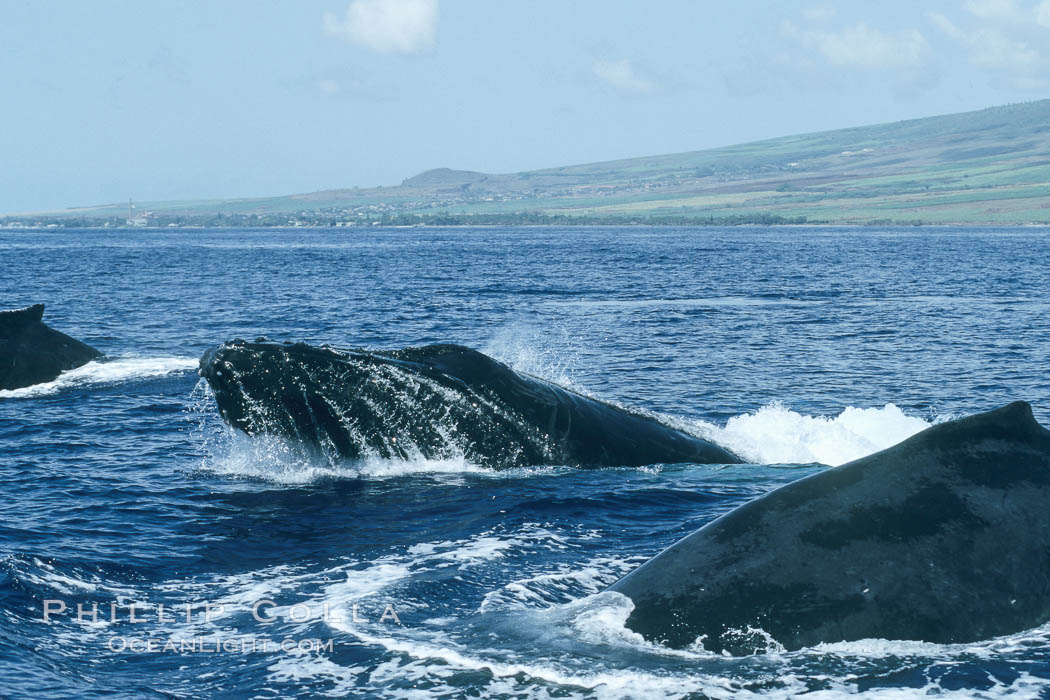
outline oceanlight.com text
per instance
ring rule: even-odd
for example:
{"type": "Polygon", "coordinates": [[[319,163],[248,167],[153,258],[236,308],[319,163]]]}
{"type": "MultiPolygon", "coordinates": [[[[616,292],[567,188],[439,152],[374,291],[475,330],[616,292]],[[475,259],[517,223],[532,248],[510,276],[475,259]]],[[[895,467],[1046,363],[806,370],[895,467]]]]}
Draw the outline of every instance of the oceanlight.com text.
{"type": "Polygon", "coordinates": [[[154,654],[173,654],[262,653],[269,654],[281,652],[292,654],[315,652],[334,652],[334,643],[333,639],[300,639],[288,638],[277,640],[252,637],[211,637],[163,638],[116,636],[108,639],[107,648],[115,653],[154,654]]]}

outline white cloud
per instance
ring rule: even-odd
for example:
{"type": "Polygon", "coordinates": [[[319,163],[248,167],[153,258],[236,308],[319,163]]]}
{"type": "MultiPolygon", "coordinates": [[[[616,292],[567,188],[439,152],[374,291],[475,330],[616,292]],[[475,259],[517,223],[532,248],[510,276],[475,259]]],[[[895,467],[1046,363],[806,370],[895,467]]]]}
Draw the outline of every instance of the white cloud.
{"type": "Polygon", "coordinates": [[[1034,69],[1040,62],[1040,55],[1038,51],[1030,47],[1026,42],[1012,39],[995,30],[978,30],[968,36],[967,40],[970,44],[972,49],[971,58],[974,64],[983,67],[1004,69],[1024,72],[1034,69]]]}
{"type": "Polygon", "coordinates": [[[940,30],[953,39],[960,40],[965,36],[964,32],[960,29],[950,20],[945,16],[939,13],[930,13],[929,18],[940,30]]]}
{"type": "Polygon", "coordinates": [[[829,5],[807,7],[803,12],[804,17],[811,22],[826,22],[832,19],[836,14],[836,8],[829,5]]]}
{"type": "Polygon", "coordinates": [[[1017,9],[1012,0],[967,0],[965,7],[970,13],[979,18],[997,20],[1013,20],[1017,15],[1017,9]]]}
{"type": "Polygon", "coordinates": [[[919,31],[914,29],[893,33],[884,32],[869,27],[863,23],[836,31],[801,29],[789,22],[784,24],[784,34],[797,40],[805,47],[816,50],[833,65],[867,68],[897,68],[917,66],[923,62],[928,49],[926,39],[919,31]]]}
{"type": "MultiPolygon", "coordinates": [[[[1025,29],[1007,27],[1013,19],[1010,13],[1016,9],[1011,3],[995,3],[990,1],[981,3],[968,3],[967,8],[983,22],[975,29],[962,28],[943,15],[931,12],[930,18],[941,31],[965,49],[972,65],[1005,75],[1016,87],[1024,89],[1043,89],[1049,84],[1044,76],[1050,68],[1050,61],[1024,37],[1025,29]],[[983,7],[996,4],[995,8],[983,7]],[[983,5],[976,8],[969,5],[983,5]]],[[[1050,15],[1050,1],[1044,3],[1050,15]]],[[[1037,19],[1041,5],[1035,8],[1037,19]]]]}
{"type": "Polygon", "coordinates": [[[1050,0],[1044,0],[1036,6],[1033,10],[1035,17],[1036,23],[1041,26],[1050,29],[1050,0]]]}
{"type": "Polygon", "coordinates": [[[628,94],[643,94],[651,92],[654,87],[652,82],[637,73],[631,61],[627,59],[622,59],[615,61],[599,61],[594,63],[592,68],[594,73],[602,82],[620,92],[628,94]]]}
{"type": "Polygon", "coordinates": [[[434,44],[438,14],[438,0],[352,0],[342,18],[332,13],[325,13],[323,20],[324,31],[331,36],[342,38],[375,51],[397,53],[412,53],[429,48],[434,44]]]}
{"type": "Polygon", "coordinates": [[[335,80],[324,79],[319,82],[318,86],[321,91],[327,94],[338,94],[341,90],[341,86],[335,80]]]}

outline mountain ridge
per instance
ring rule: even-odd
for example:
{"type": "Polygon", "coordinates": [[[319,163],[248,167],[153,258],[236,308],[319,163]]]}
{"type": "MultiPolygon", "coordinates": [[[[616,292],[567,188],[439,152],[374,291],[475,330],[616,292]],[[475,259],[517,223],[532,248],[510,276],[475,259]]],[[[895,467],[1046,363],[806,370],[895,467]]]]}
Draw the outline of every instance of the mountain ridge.
{"type": "MultiPolygon", "coordinates": [[[[657,223],[694,219],[715,222],[782,220],[853,224],[892,222],[987,224],[1050,223],[1050,99],[945,115],[773,138],[716,148],[500,174],[436,167],[405,179],[398,187],[348,188],[272,197],[141,203],[141,207],[152,211],[153,223],[186,222],[217,217],[288,225],[303,221],[316,224],[433,223],[444,219],[495,223],[525,221],[657,223]]],[[[127,213],[126,203],[47,213],[50,217],[113,218],[127,213]]]]}

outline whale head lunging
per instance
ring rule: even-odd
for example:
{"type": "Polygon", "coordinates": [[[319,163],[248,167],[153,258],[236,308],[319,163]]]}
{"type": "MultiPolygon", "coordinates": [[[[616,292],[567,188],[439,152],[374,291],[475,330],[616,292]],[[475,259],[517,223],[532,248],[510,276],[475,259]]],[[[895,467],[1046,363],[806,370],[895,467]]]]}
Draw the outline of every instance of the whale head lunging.
{"type": "Polygon", "coordinates": [[[476,465],[499,468],[545,465],[595,467],[687,462],[734,463],[742,460],[719,446],[667,426],[652,418],[608,404],[518,372],[481,353],[459,345],[445,344],[389,351],[347,350],[259,340],[255,342],[236,340],[205,352],[199,370],[210,386],[224,420],[244,433],[277,435],[319,447],[323,452],[351,459],[367,457],[447,459],[464,457],[476,465]]]}
{"type": "MultiPolygon", "coordinates": [[[[274,360],[271,353],[253,351],[245,342],[238,340],[206,351],[201,358],[199,366],[199,375],[206,380],[212,391],[221,415],[231,426],[249,434],[261,432],[268,421],[264,413],[264,388],[259,386],[252,375],[258,373],[269,374],[273,368],[266,366],[274,360]]],[[[279,414],[273,417],[279,419],[279,414]]]]}
{"type": "Polygon", "coordinates": [[[344,458],[372,457],[406,459],[417,457],[443,459],[467,456],[481,464],[498,467],[545,463],[554,458],[548,436],[485,389],[495,374],[512,372],[490,358],[462,346],[446,345],[387,352],[337,349],[297,343],[279,343],[261,339],[255,342],[236,340],[207,351],[201,359],[200,373],[210,385],[223,418],[233,427],[250,435],[267,434],[286,437],[344,458]]]}

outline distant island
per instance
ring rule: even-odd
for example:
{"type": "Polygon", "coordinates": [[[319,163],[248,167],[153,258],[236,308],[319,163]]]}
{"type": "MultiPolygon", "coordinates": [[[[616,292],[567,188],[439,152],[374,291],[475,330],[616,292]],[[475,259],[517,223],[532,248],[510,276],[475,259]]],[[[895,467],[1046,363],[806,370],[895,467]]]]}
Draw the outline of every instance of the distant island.
{"type": "Polygon", "coordinates": [[[140,202],[132,212],[126,203],[0,217],[3,226],[355,226],[579,224],[624,225],[844,224],[849,225],[923,224],[1050,225],[1050,99],[963,113],[772,139],[721,148],[500,175],[440,168],[411,177],[394,187],[343,189],[267,198],[140,202]]]}

